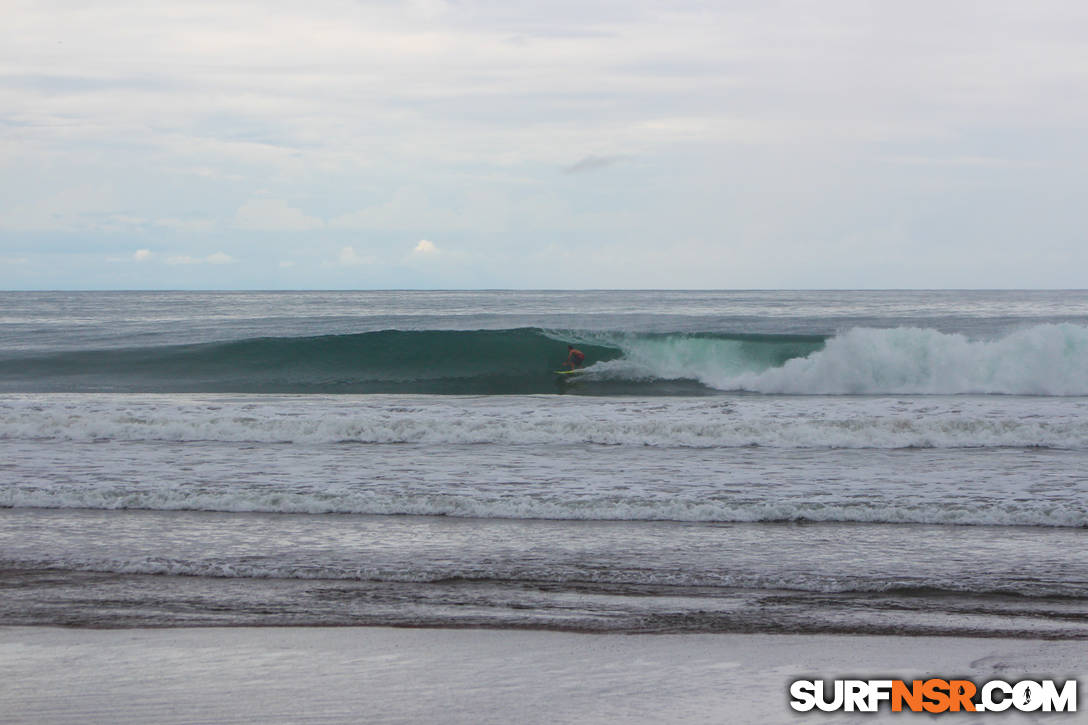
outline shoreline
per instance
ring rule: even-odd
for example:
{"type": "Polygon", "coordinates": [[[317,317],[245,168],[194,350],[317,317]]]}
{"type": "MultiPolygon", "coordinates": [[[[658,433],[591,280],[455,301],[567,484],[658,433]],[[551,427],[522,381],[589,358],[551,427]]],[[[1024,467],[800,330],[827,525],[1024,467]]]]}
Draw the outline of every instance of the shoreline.
{"type": "Polygon", "coordinates": [[[1068,642],[1088,642],[1088,634],[1036,633],[1015,633],[996,631],[950,631],[939,630],[891,631],[875,628],[869,630],[821,629],[801,629],[789,631],[779,628],[753,629],[726,629],[712,630],[665,628],[624,629],[560,624],[467,622],[443,621],[412,623],[397,623],[385,621],[366,622],[358,621],[302,623],[266,622],[248,624],[228,623],[133,623],[105,624],[101,623],[29,622],[0,621],[0,630],[53,630],[79,632],[157,632],[161,631],[220,630],[363,630],[430,631],[548,634],[594,637],[678,637],[682,638],[723,637],[877,638],[903,640],[941,640],[1033,642],[1045,643],[1068,642]]]}
{"type": "MultiPolygon", "coordinates": [[[[348,627],[216,627],[99,629],[52,626],[2,626],[0,632],[0,687],[9,721],[43,723],[322,722],[487,723],[740,722],[789,723],[816,716],[822,722],[903,718],[901,713],[813,715],[793,712],[788,705],[788,684],[796,678],[961,677],[973,680],[1037,678],[1079,679],[1082,692],[1088,672],[1088,652],[1082,640],[822,634],[605,634],[512,629],[348,627]]],[[[1003,722],[1037,722],[1042,713],[1005,713],[1003,722]]],[[[943,718],[979,722],[968,714],[946,714],[943,718]]],[[[1046,716],[1069,723],[1077,714],[1046,716]]]]}

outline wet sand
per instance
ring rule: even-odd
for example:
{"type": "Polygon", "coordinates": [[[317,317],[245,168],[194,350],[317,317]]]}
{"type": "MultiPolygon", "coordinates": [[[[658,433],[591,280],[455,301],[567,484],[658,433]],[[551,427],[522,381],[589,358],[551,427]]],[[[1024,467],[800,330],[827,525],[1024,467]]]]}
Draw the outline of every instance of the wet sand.
{"type": "MultiPolygon", "coordinates": [[[[973,679],[1068,678],[1088,679],[1088,647],[1084,641],[969,638],[754,634],[612,635],[507,630],[292,627],[140,629],[95,630],[48,627],[0,627],[0,699],[4,722],[25,723],[734,723],[898,721],[917,719],[913,714],[800,714],[788,708],[788,686],[796,678],[957,676],[973,679]]],[[[1085,722],[1085,708],[1075,714],[1002,714],[1002,722],[1085,722]]],[[[980,722],[977,716],[946,714],[941,722],[980,722]]]]}

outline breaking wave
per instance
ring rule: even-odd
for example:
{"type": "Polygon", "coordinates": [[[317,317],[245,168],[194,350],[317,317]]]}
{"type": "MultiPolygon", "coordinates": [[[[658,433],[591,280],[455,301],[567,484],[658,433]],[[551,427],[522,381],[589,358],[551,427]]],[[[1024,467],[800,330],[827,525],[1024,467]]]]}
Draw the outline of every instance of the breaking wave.
{"type": "Polygon", "coordinates": [[[387,331],[308,337],[246,339],[214,343],[41,353],[10,353],[0,359],[0,392],[154,392],[510,394],[546,393],[680,395],[741,391],[775,394],[993,394],[1052,396],[1088,396],[1088,327],[1071,324],[1048,324],[1022,329],[995,340],[978,340],[925,328],[854,328],[830,337],[800,335],[591,333],[530,328],[464,331],[387,331]],[[567,343],[577,344],[587,355],[587,371],[574,382],[560,381],[553,374],[565,357],[567,343]]]}

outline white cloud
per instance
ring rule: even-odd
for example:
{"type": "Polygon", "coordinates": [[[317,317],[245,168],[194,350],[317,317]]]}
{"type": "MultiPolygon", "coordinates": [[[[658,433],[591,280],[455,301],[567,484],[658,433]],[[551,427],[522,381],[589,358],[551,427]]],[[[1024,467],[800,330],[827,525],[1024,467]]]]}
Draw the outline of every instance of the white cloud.
{"type": "Polygon", "coordinates": [[[121,263],[134,262],[141,263],[152,259],[153,253],[148,249],[138,249],[129,256],[121,257],[111,256],[106,258],[106,261],[110,263],[121,263]]]}
{"type": "Polygon", "coordinates": [[[28,259],[24,257],[0,257],[0,265],[17,265],[26,264],[28,261],[28,259]]]}
{"type": "Polygon", "coordinates": [[[217,252],[205,257],[199,258],[186,255],[177,255],[166,258],[166,263],[172,265],[183,265],[210,264],[219,265],[232,263],[236,261],[233,257],[223,252],[217,252]]]}
{"type": "Polygon", "coordinates": [[[267,231],[304,231],[323,228],[326,223],[321,219],[309,216],[300,210],[291,206],[285,201],[278,199],[255,199],[249,201],[237,210],[234,219],[234,226],[243,229],[267,231]]]}
{"type": "Polygon", "coordinates": [[[201,263],[203,260],[189,256],[177,255],[175,256],[171,256],[166,259],[166,263],[170,265],[188,265],[201,263]]]}
{"type": "Polygon", "coordinates": [[[427,239],[421,239],[412,247],[411,251],[402,258],[401,262],[418,273],[423,273],[426,269],[428,273],[435,272],[440,268],[446,273],[451,273],[455,276],[469,271],[473,258],[485,264],[494,262],[496,258],[493,254],[480,257],[475,257],[459,249],[450,249],[439,246],[427,239]]]}
{"type": "Polygon", "coordinates": [[[413,255],[419,257],[433,257],[441,252],[435,244],[428,240],[420,240],[414,248],[413,251],[413,255]]]}
{"type": "Polygon", "coordinates": [[[295,262],[291,260],[281,260],[278,264],[279,268],[284,269],[289,269],[295,267],[295,262]]]}
{"type": "Polygon", "coordinates": [[[368,264],[374,264],[376,260],[371,256],[365,256],[357,254],[352,246],[345,246],[339,252],[337,259],[338,264],[342,266],[352,266],[368,264]]]}

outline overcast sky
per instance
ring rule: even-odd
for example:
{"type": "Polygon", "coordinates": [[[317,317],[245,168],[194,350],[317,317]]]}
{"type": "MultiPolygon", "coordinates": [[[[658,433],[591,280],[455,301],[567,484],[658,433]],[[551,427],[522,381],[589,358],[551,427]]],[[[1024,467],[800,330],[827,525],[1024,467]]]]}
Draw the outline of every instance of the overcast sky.
{"type": "Polygon", "coordinates": [[[1088,3],[919,1],[549,2],[305,2],[4,0],[0,39],[0,289],[205,288],[703,288],[1088,287],[1088,3]]]}

